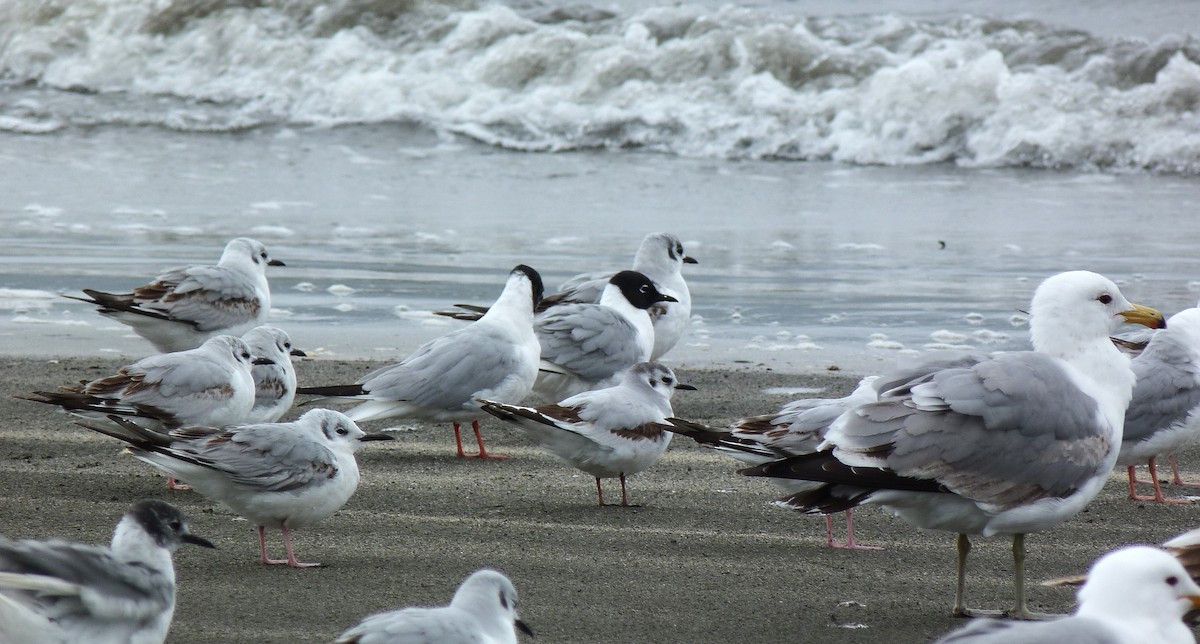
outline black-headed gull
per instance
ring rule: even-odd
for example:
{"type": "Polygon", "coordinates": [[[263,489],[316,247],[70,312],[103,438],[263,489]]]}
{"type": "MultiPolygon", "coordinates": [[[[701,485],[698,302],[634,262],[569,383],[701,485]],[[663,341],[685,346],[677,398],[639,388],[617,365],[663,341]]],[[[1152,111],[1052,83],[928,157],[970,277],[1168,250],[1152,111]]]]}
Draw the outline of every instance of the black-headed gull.
{"type": "Polygon", "coordinates": [[[471,574],[459,587],[448,606],[433,608],[409,608],[372,615],[340,635],[336,640],[337,644],[472,644],[480,643],[517,644],[517,630],[533,637],[533,631],[519,618],[517,613],[518,595],[513,583],[502,573],[489,569],[482,569],[471,574]]]}
{"type": "Polygon", "coordinates": [[[266,273],[266,266],[284,266],[282,261],[271,259],[264,245],[251,238],[237,238],[228,242],[216,266],[172,267],[149,283],[133,289],[130,293],[116,294],[83,288],[86,297],[66,296],[98,306],[99,313],[132,327],[133,331],[150,342],[162,353],[195,348],[214,335],[239,333],[254,325],[260,325],[266,321],[270,310],[270,294],[266,273]]]}
{"type": "Polygon", "coordinates": [[[389,418],[400,418],[453,422],[458,456],[464,456],[460,434],[460,422],[471,421],[477,442],[479,458],[500,458],[486,451],[478,422],[484,415],[475,399],[484,398],[506,402],[519,402],[529,394],[537,375],[540,350],[533,328],[534,309],[542,296],[543,287],[540,275],[528,266],[518,265],[509,275],[503,292],[483,317],[469,325],[425,343],[401,362],[373,371],[354,384],[300,388],[299,393],[332,398],[342,398],[364,401],[346,412],[349,417],[359,422],[389,418]]]}
{"type": "Polygon", "coordinates": [[[672,415],[670,399],[676,389],[695,389],[689,385],[680,384],[671,368],[659,363],[638,363],[625,372],[620,383],[613,387],[584,392],[554,404],[535,407],[526,407],[485,400],[480,401],[484,411],[518,426],[547,450],[570,465],[595,477],[599,505],[604,506],[601,478],[619,478],[621,485],[621,506],[629,506],[625,476],[642,472],[658,461],[670,443],[671,434],[666,431],[666,419],[672,415]]]}
{"type": "Polygon", "coordinates": [[[620,271],[609,280],[598,304],[576,303],[556,306],[537,316],[534,321],[534,328],[541,347],[541,371],[533,389],[546,400],[560,400],[582,392],[614,385],[620,381],[622,373],[635,364],[649,360],[654,344],[654,329],[647,310],[656,304],[676,301],[673,297],[660,292],[649,278],[635,271],[620,271]]]}
{"type": "Polygon", "coordinates": [[[963,583],[970,535],[1013,535],[1015,602],[1009,616],[1031,617],[1024,594],[1024,535],[1052,528],[1075,515],[1099,492],[1115,464],[1125,412],[1135,383],[1129,360],[1108,338],[1123,321],[1158,327],[1164,322],[1158,311],[1130,304],[1113,282],[1092,272],[1074,271],[1051,276],[1038,287],[1032,299],[1031,337],[1035,351],[999,353],[964,366],[946,368],[942,360],[932,362],[929,369],[910,368],[897,377],[886,375],[875,382],[879,400],[852,408],[835,422],[826,437],[827,449],[742,470],[748,475],[819,481],[827,484],[787,498],[788,505],[809,512],[837,512],[865,503],[878,504],[914,526],[958,533],[958,578],[954,614],[974,614],[964,603],[963,583]]]}
{"type": "Polygon", "coordinates": [[[147,430],[131,422],[114,417],[120,429],[92,423],[79,424],[128,443],[133,456],[183,480],[204,497],[220,503],[257,526],[262,563],[306,567],[320,565],[297,561],[289,531],[311,525],[332,515],[348,501],[357,488],[360,478],[355,452],[368,441],[392,439],[386,434],[367,434],[341,412],[325,409],[312,409],[294,422],[225,427],[186,427],[163,433],[147,430]],[[266,553],[265,528],[281,529],[287,559],[270,559],[266,553]]]}
{"type": "Polygon", "coordinates": [[[175,575],[172,554],[186,543],[213,549],[212,543],[191,533],[186,517],[173,506],[158,500],[141,500],[125,513],[117,525],[110,546],[104,547],[59,541],[10,540],[0,537],[0,643],[62,643],[85,642],[92,644],[163,643],[168,633],[175,606],[175,575]]]}

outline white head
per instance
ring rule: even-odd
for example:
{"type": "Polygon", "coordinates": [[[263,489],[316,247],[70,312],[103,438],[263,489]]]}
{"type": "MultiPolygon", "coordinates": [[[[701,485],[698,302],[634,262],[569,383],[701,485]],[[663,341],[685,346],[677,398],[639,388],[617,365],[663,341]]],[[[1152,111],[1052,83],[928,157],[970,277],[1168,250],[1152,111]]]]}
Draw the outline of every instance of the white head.
{"type": "Polygon", "coordinates": [[[635,256],[633,266],[634,270],[653,276],[664,276],[668,274],[680,272],[684,263],[694,264],[699,262],[695,259],[685,255],[682,243],[675,235],[664,232],[648,234],[642,242],[635,256]]]}
{"type": "Polygon", "coordinates": [[[263,325],[254,328],[242,335],[242,339],[246,342],[254,356],[260,358],[266,358],[279,363],[290,360],[290,356],[306,356],[303,351],[293,348],[290,338],[286,332],[279,328],[267,325],[263,325]]]}
{"type": "Polygon", "coordinates": [[[284,266],[283,261],[271,259],[264,245],[256,240],[242,237],[233,239],[226,245],[218,264],[222,266],[227,266],[232,264],[255,267],[256,272],[264,274],[267,266],[284,266]]]}
{"type": "Polygon", "coordinates": [[[476,613],[481,620],[506,629],[517,628],[531,637],[534,632],[518,617],[518,594],[512,582],[500,572],[490,569],[482,569],[473,573],[461,584],[451,601],[451,606],[476,613]]]}
{"type": "Polygon", "coordinates": [[[198,349],[214,352],[225,355],[234,362],[245,366],[248,371],[259,359],[255,358],[248,344],[240,338],[232,335],[219,335],[211,338],[201,345],[198,349]]]}
{"type": "Polygon", "coordinates": [[[1200,607],[1200,589],[1177,559],[1161,549],[1147,546],[1131,546],[1108,553],[1095,562],[1089,572],[1087,581],[1078,593],[1080,607],[1078,613],[1115,620],[1138,618],[1146,619],[1158,616],[1180,621],[1186,613],[1200,607]]]}
{"type": "Polygon", "coordinates": [[[1108,336],[1123,323],[1134,323],[1156,328],[1163,324],[1162,315],[1155,310],[1131,304],[1112,281],[1096,273],[1085,271],[1072,271],[1055,275],[1043,281],[1034,294],[1031,306],[1031,340],[1036,350],[1061,357],[1083,347],[1099,342],[1108,342],[1108,336]]]}
{"type": "Polygon", "coordinates": [[[302,425],[307,425],[315,429],[331,449],[343,449],[352,453],[358,450],[368,441],[393,440],[392,436],[380,433],[368,434],[358,427],[356,423],[343,413],[328,409],[312,409],[304,414],[296,422],[302,425]]]}
{"type": "Polygon", "coordinates": [[[623,376],[622,383],[627,386],[633,386],[646,387],[652,390],[668,402],[676,389],[695,390],[693,386],[685,384],[680,384],[672,369],[661,363],[655,362],[642,362],[634,365],[627,370],[623,376]]]}

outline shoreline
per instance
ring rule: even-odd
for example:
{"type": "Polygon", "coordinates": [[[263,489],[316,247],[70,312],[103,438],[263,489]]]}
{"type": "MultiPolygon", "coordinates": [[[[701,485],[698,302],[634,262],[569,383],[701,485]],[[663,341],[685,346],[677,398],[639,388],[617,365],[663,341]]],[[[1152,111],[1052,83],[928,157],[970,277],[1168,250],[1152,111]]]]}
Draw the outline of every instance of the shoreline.
{"type": "MultiPolygon", "coordinates": [[[[450,428],[422,423],[399,425],[395,441],[370,445],[358,454],[363,479],[355,496],[334,517],[294,534],[298,556],[325,564],[322,568],[301,570],[259,566],[253,526],[192,492],[169,492],[155,469],[120,454],[117,442],[73,425],[69,416],[12,396],[112,373],[128,360],[97,358],[9,358],[0,363],[5,423],[0,433],[4,511],[0,533],[7,537],[107,543],[118,516],[138,498],[164,498],[188,514],[194,532],[215,542],[218,551],[186,548],[176,554],[179,596],[169,642],[326,642],[368,614],[404,606],[444,604],[469,572],[490,565],[512,577],[521,598],[520,616],[536,631],[538,642],[882,642],[928,642],[963,624],[949,615],[954,589],[954,535],[916,530],[874,508],[855,516],[858,539],[885,550],[851,552],[826,548],[823,521],[768,505],[780,493],[767,481],[735,475],[738,463],[677,436],[659,464],[630,480],[631,508],[597,508],[592,480],[538,449],[515,429],[495,421],[482,424],[489,448],[513,458],[486,462],[454,458],[450,428]]],[[[1069,612],[1074,591],[1037,586],[1041,579],[1082,572],[1101,553],[1129,543],[1159,543],[1197,524],[1196,508],[1156,506],[1125,500],[1124,473],[1120,471],[1086,510],[1061,526],[1029,537],[1028,590],[1034,610],[1069,612]]],[[[675,415],[717,426],[749,414],[771,412],[794,397],[838,397],[852,390],[859,378],[846,373],[791,374],[742,363],[726,369],[693,369],[673,362],[681,381],[700,388],[675,394],[675,415]],[[769,393],[819,387],[820,393],[769,393]]],[[[1009,540],[975,538],[968,573],[968,600],[973,607],[1004,608],[1011,602],[1009,540]]],[[[324,359],[297,362],[301,386],[353,381],[379,362],[324,359]]],[[[1200,449],[1180,455],[1185,472],[1200,471],[1200,449]]],[[[273,554],[283,551],[278,533],[267,533],[273,554]]],[[[398,423],[364,423],[369,432],[395,427],[398,423]]],[[[834,516],[835,536],[841,537],[845,522],[834,516]]]]}

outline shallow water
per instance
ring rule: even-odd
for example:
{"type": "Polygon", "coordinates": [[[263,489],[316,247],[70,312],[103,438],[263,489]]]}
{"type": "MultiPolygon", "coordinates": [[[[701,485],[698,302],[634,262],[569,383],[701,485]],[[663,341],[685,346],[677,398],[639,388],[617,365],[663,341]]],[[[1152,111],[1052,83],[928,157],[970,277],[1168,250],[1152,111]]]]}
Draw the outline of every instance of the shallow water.
{"type": "Polygon", "coordinates": [[[53,294],[86,288],[119,289],[142,283],[168,265],[214,262],[228,237],[257,236],[289,266],[271,270],[274,318],[300,345],[343,357],[395,358],[458,323],[429,315],[456,302],[488,303],[498,293],[508,269],[523,261],[541,270],[551,285],[579,271],[626,266],[644,233],[673,230],[700,264],[685,267],[698,319],[671,359],[692,365],[757,360],[781,369],[810,370],[836,365],[858,371],[889,366],[901,351],[950,346],[1009,349],[1027,346],[1023,309],[1039,279],[1061,270],[1087,267],[1119,280],[1132,300],[1171,312],[1195,304],[1200,288],[1194,179],[1141,174],[1121,175],[1000,169],[970,170],[944,165],[892,168],[820,163],[696,160],[658,154],[603,152],[520,155],[468,142],[443,142],[400,127],[263,130],[217,137],[147,128],[117,128],[70,135],[6,136],[0,167],[9,185],[0,194],[0,216],[6,250],[0,264],[0,331],[8,354],[147,352],[148,346],[83,305],[53,294]]]}

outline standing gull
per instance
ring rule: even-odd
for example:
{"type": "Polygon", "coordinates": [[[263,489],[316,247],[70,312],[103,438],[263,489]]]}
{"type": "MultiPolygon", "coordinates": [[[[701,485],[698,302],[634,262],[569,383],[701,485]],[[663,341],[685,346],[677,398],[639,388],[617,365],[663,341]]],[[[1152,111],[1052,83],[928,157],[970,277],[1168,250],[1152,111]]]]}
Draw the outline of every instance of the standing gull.
{"type": "Polygon", "coordinates": [[[222,504],[257,527],[262,564],[286,564],[294,568],[321,565],[297,561],[289,532],[321,521],[341,508],[355,492],[360,478],[355,452],[368,441],[392,439],[385,434],[366,434],[342,413],[326,409],[313,409],[294,422],[235,426],[226,428],[204,427],[185,427],[166,434],[148,431],[133,423],[117,419],[119,430],[96,424],[80,423],[85,427],[126,442],[133,456],[189,483],[198,494],[222,504]],[[286,551],[286,560],[268,558],[264,531],[266,527],[281,529],[286,551]]]}
{"type": "MultiPolygon", "coordinates": [[[[871,376],[863,379],[850,395],[837,399],[800,399],[787,404],[779,412],[740,419],[726,429],[713,428],[676,418],[669,419],[669,430],[689,437],[704,445],[747,464],[759,465],[791,456],[814,453],[824,438],[831,424],[847,410],[858,405],[875,400],[877,393],[871,384],[879,377],[871,376]]],[[[826,515],[827,545],[832,548],[863,549],[876,549],[858,543],[855,538],[853,523],[853,509],[846,509],[847,541],[843,545],[833,539],[831,514],[826,515]]],[[[790,495],[819,487],[822,483],[780,478],[772,479],[790,495]]]]}
{"type": "Polygon", "coordinates": [[[268,423],[276,422],[291,409],[297,390],[297,378],[292,356],[305,357],[305,352],[292,346],[290,338],[286,332],[273,326],[264,325],[252,329],[243,335],[242,339],[247,343],[256,359],[250,371],[255,385],[255,400],[252,408],[243,421],[244,424],[268,423]]]}
{"type": "Polygon", "coordinates": [[[538,406],[533,408],[481,400],[484,411],[518,426],[543,447],[570,465],[595,477],[599,506],[604,506],[601,478],[619,478],[622,492],[621,506],[629,506],[625,477],[643,471],[658,461],[670,443],[671,434],[667,432],[666,419],[672,415],[670,400],[675,389],[695,390],[692,386],[678,383],[673,370],[659,363],[638,363],[626,371],[619,386],[584,392],[555,404],[538,406]]]}
{"type": "MultiPolygon", "coordinates": [[[[654,329],[654,344],[648,360],[656,361],[674,347],[685,332],[691,316],[691,296],[681,270],[684,264],[697,264],[697,260],[685,254],[682,243],[674,234],[661,232],[647,235],[641,243],[633,261],[632,270],[643,274],[651,280],[659,291],[676,299],[653,304],[648,310],[654,329]]],[[[592,272],[578,275],[561,284],[558,291],[545,297],[538,306],[539,313],[558,305],[572,303],[599,303],[607,285],[615,272],[592,272]]],[[[457,306],[466,311],[442,312],[437,314],[463,320],[476,320],[487,308],[461,304],[457,306]]]]}
{"type": "Polygon", "coordinates": [[[216,334],[235,333],[266,321],[270,308],[270,293],[265,271],[267,266],[284,266],[282,261],[271,259],[263,243],[247,238],[236,238],[227,244],[217,265],[172,268],[160,275],[152,282],[123,295],[87,289],[82,290],[87,297],[66,296],[96,305],[100,313],[132,327],[133,331],[150,342],[162,353],[195,348],[216,334]]]}
{"type": "Polygon", "coordinates": [[[209,541],[191,534],[186,518],[173,506],[158,500],[141,500],[125,513],[117,525],[109,548],[59,541],[13,541],[0,537],[0,642],[13,643],[161,644],[165,640],[174,613],[176,584],[172,556],[184,543],[213,548],[209,541]]]}
{"type": "Polygon", "coordinates": [[[1168,320],[1166,328],[1156,332],[1142,351],[1132,359],[1132,367],[1137,379],[1132,399],[1126,412],[1123,439],[1116,465],[1127,468],[1130,499],[1163,503],[1191,504],[1187,499],[1168,499],[1163,495],[1157,473],[1156,458],[1164,454],[1170,455],[1196,444],[1200,434],[1200,308],[1190,308],[1175,314],[1168,320]],[[1147,462],[1154,493],[1153,497],[1136,494],[1135,465],[1147,462]]]}
{"type": "Polygon", "coordinates": [[[1079,605],[1074,615],[1062,619],[1038,623],[1007,622],[996,620],[979,620],[938,640],[935,644],[1060,644],[1066,642],[1076,644],[1195,644],[1196,640],[1184,620],[1185,614],[1200,607],[1200,588],[1188,575],[1181,564],[1163,550],[1146,546],[1131,546],[1114,551],[1097,560],[1090,570],[1087,581],[1078,593],[1079,605]]]}
{"type": "Polygon", "coordinates": [[[584,303],[562,304],[538,315],[533,324],[541,347],[542,366],[534,390],[548,400],[560,400],[585,391],[616,385],[629,367],[649,359],[654,345],[654,328],[647,310],[657,304],[676,301],[673,297],[660,292],[646,276],[634,271],[621,271],[610,279],[598,304],[584,303]]]}
{"type": "Polygon", "coordinates": [[[875,381],[879,401],[857,406],[840,417],[827,434],[825,451],[784,459],[742,471],[746,474],[826,482],[825,486],[789,497],[789,505],[808,512],[836,512],[865,503],[878,504],[916,527],[958,532],[958,575],[954,611],[957,616],[975,614],[964,606],[964,583],[970,535],[1013,535],[1015,602],[1009,616],[1032,619],[1024,594],[1024,534],[1049,529],[1074,516],[1100,491],[1117,458],[1126,407],[1132,395],[1134,376],[1127,357],[1114,346],[1108,336],[1123,321],[1157,327],[1163,317],[1155,310],[1130,304],[1111,281],[1092,272],[1076,271],[1054,275],[1039,286],[1032,299],[1031,339],[1035,351],[1003,353],[949,369],[937,360],[927,369],[913,368],[875,381]]]}
{"type": "Polygon", "coordinates": [[[509,275],[503,292],[483,317],[469,325],[424,344],[400,363],[376,370],[351,385],[300,388],[299,393],[365,401],[347,412],[349,417],[358,422],[388,418],[403,418],[453,422],[458,456],[465,457],[460,434],[460,421],[471,421],[479,449],[478,458],[502,458],[487,453],[479,427],[479,419],[484,416],[475,398],[517,403],[528,395],[537,376],[540,349],[533,328],[534,309],[542,297],[543,287],[539,274],[528,266],[518,265],[509,275]]]}
{"type": "Polygon", "coordinates": [[[471,574],[459,587],[448,606],[433,608],[409,608],[372,615],[339,636],[334,644],[474,644],[478,643],[517,644],[517,629],[532,637],[534,632],[517,615],[518,595],[513,583],[502,573],[484,568],[471,574]]]}

